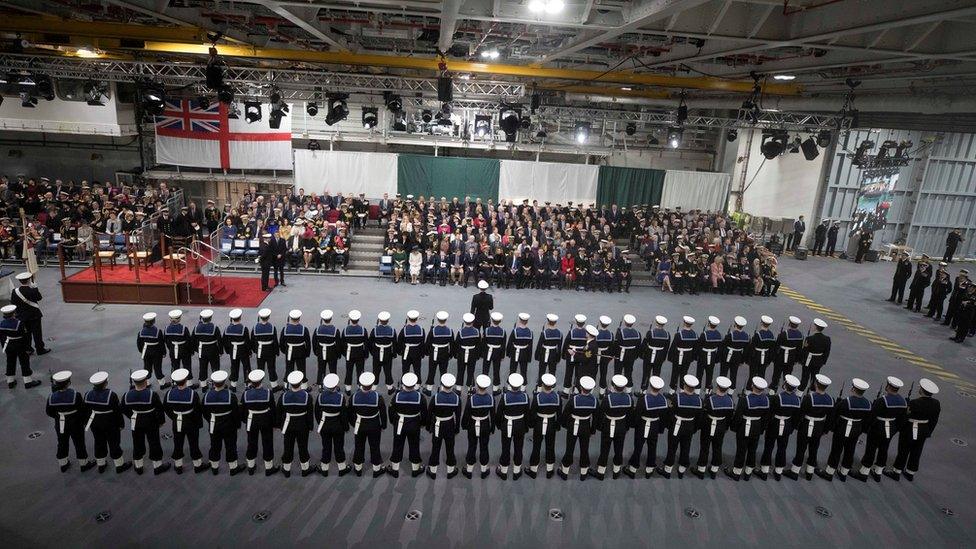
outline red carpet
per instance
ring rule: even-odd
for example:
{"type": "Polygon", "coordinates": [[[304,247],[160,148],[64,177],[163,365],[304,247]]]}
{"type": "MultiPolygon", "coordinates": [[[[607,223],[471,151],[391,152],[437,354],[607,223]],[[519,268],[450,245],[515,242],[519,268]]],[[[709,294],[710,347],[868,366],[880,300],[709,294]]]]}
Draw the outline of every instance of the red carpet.
{"type": "MultiPolygon", "coordinates": [[[[214,306],[239,307],[258,307],[269,294],[260,290],[259,278],[221,276],[212,278],[210,290],[214,306]]],[[[103,266],[101,270],[101,281],[108,284],[172,284],[172,273],[168,270],[164,271],[158,264],[147,269],[139,268],[139,282],[136,281],[136,272],[125,265],[103,266]]],[[[194,269],[188,272],[184,270],[177,273],[177,283],[190,283],[190,304],[207,304],[207,279],[194,269]]],[[[67,277],[67,280],[78,282],[94,282],[96,278],[94,268],[90,267],[67,277]]],[[[180,290],[179,295],[185,299],[186,292],[180,290]]]]}

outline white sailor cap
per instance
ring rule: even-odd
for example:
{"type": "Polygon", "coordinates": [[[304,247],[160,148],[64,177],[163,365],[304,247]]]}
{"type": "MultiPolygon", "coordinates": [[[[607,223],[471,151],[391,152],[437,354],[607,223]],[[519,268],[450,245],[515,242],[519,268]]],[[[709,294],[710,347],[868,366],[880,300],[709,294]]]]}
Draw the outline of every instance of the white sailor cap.
{"type": "Polygon", "coordinates": [[[623,323],[629,326],[634,324],[637,320],[635,316],[631,314],[625,314],[623,317],[623,323]]]}
{"type": "Polygon", "coordinates": [[[412,194],[407,194],[406,197],[408,200],[412,200],[414,197],[414,195],[412,194]]]}
{"type": "Polygon", "coordinates": [[[330,321],[332,320],[334,316],[334,312],[329,309],[325,309],[320,312],[320,318],[321,320],[330,321]]]}
{"type": "Polygon", "coordinates": [[[658,390],[662,389],[665,385],[665,381],[661,377],[657,376],[651,376],[649,382],[650,380],[650,386],[658,390]]]}
{"type": "Polygon", "coordinates": [[[391,315],[392,314],[387,311],[382,311],[377,314],[377,320],[378,320],[382,322],[387,322],[391,319],[391,315]]]}
{"type": "Polygon", "coordinates": [[[16,279],[20,281],[25,281],[29,280],[32,276],[33,275],[29,272],[23,272],[16,275],[16,279]]]}
{"type": "Polygon", "coordinates": [[[886,379],[887,384],[897,389],[903,388],[904,382],[900,379],[893,376],[888,376],[886,379]]]}
{"type": "Polygon", "coordinates": [[[355,322],[360,320],[362,316],[362,313],[358,310],[353,310],[349,311],[348,315],[348,319],[355,322]]]}
{"type": "Polygon", "coordinates": [[[243,313],[242,309],[237,308],[233,309],[229,312],[229,318],[233,320],[238,320],[242,318],[243,313]]]}
{"type": "Polygon", "coordinates": [[[417,385],[419,381],[418,377],[415,373],[411,372],[407,372],[401,377],[401,382],[404,387],[413,387],[417,385]]]}
{"type": "Polygon", "coordinates": [[[548,313],[546,316],[547,321],[551,323],[557,323],[559,319],[558,315],[552,313],[548,313]]]}
{"type": "Polygon", "coordinates": [[[786,374],[784,378],[786,384],[794,388],[798,388],[801,382],[798,377],[791,374],[786,374]]]}
{"type": "Polygon", "coordinates": [[[585,329],[587,333],[588,334],[594,337],[598,336],[599,332],[599,331],[595,326],[591,325],[586,325],[585,329]]]}
{"type": "Polygon", "coordinates": [[[663,325],[662,326],[667,324],[668,320],[665,316],[661,315],[657,315],[655,318],[655,322],[659,325],[663,325]]]}
{"type": "Polygon", "coordinates": [[[258,369],[253,369],[248,375],[248,380],[252,383],[258,383],[262,382],[265,377],[265,373],[264,370],[258,369]]]}
{"type": "Polygon", "coordinates": [[[695,321],[694,317],[693,317],[686,315],[682,317],[682,321],[686,324],[692,325],[696,322],[695,321]]]}
{"type": "Polygon", "coordinates": [[[179,309],[175,309],[170,311],[169,311],[168,315],[170,319],[176,320],[181,318],[183,314],[183,311],[179,309]]]}
{"type": "Polygon", "coordinates": [[[324,388],[329,389],[334,389],[339,385],[340,379],[338,375],[334,373],[329,373],[323,377],[322,384],[324,388]]]}
{"type": "Polygon", "coordinates": [[[789,316],[788,319],[789,323],[797,326],[801,324],[802,321],[797,317],[795,316],[789,316]]]}
{"type": "Polygon", "coordinates": [[[768,383],[763,377],[755,376],[751,380],[753,387],[760,390],[764,390],[768,388],[768,383]]]}
{"type": "Polygon", "coordinates": [[[720,320],[718,317],[714,316],[709,316],[707,319],[709,324],[713,326],[716,326],[720,324],[720,320]]]}
{"type": "Polygon", "coordinates": [[[489,284],[488,282],[484,280],[480,280],[477,285],[478,289],[485,290],[489,288],[489,284]]]}
{"type": "Polygon", "coordinates": [[[760,318],[761,323],[766,326],[770,325],[774,322],[773,318],[767,315],[762,315],[760,318]]]}
{"type": "Polygon", "coordinates": [[[476,377],[476,384],[478,388],[484,389],[488,389],[491,385],[491,378],[487,375],[481,374],[476,377]]]}
{"type": "Polygon", "coordinates": [[[375,375],[371,372],[366,371],[368,372],[364,372],[359,376],[358,381],[361,386],[373,386],[376,381],[375,375]]]}
{"type": "Polygon", "coordinates": [[[967,275],[969,274],[969,270],[964,268],[959,270],[960,274],[967,275]]]}
{"type": "Polygon", "coordinates": [[[491,320],[497,323],[497,322],[501,322],[504,318],[502,313],[498,312],[493,312],[491,315],[491,320]]]}
{"type": "Polygon", "coordinates": [[[451,388],[455,386],[456,382],[456,378],[453,374],[449,373],[444,373],[440,378],[440,382],[443,387],[447,388],[451,388]]]}
{"type": "Polygon", "coordinates": [[[289,384],[293,386],[297,386],[301,385],[304,381],[304,374],[300,371],[296,370],[289,373],[286,379],[289,384]]]}
{"type": "Polygon", "coordinates": [[[817,374],[815,377],[817,383],[825,387],[830,385],[832,383],[831,379],[827,376],[823,374],[817,374]]]}
{"type": "Polygon", "coordinates": [[[210,380],[214,383],[221,384],[228,380],[229,374],[227,371],[221,370],[217,370],[210,375],[210,380]]]}
{"type": "Polygon", "coordinates": [[[542,384],[547,387],[554,387],[557,382],[557,378],[553,374],[547,373],[542,375],[540,379],[542,384]]]}
{"type": "MultiPolygon", "coordinates": [[[[157,319],[157,314],[154,312],[147,312],[142,317],[144,321],[149,322],[155,321],[156,317],[157,319]]],[[[8,311],[4,310],[3,312],[5,313],[8,311]]]]}
{"type": "Polygon", "coordinates": [[[587,318],[586,316],[581,314],[578,314],[574,316],[574,318],[575,322],[579,324],[583,324],[586,322],[587,318]]]}
{"type": "Polygon", "coordinates": [[[16,310],[16,305],[9,304],[0,308],[0,313],[5,314],[11,314],[15,312],[16,310]]]}
{"type": "Polygon", "coordinates": [[[593,390],[596,384],[593,378],[588,376],[584,376],[579,379],[579,384],[582,389],[588,391],[593,390]]]}
{"type": "Polygon", "coordinates": [[[177,384],[183,383],[185,381],[190,377],[191,373],[189,369],[184,368],[180,368],[173,371],[170,377],[172,381],[177,384]]]}
{"type": "Polygon", "coordinates": [[[948,263],[944,261],[942,261],[938,264],[942,267],[947,267],[948,265],[948,263]]]}
{"type": "Polygon", "coordinates": [[[853,378],[851,382],[853,388],[863,391],[868,390],[870,386],[865,380],[858,378],[853,378]]]}
{"type": "Polygon", "coordinates": [[[271,309],[267,308],[263,308],[258,311],[258,316],[261,318],[266,319],[270,317],[272,313],[271,309]]]}
{"type": "Polygon", "coordinates": [[[288,315],[290,319],[295,320],[296,320],[300,319],[302,315],[302,311],[297,309],[294,309],[290,311],[288,315]]]}
{"type": "Polygon", "coordinates": [[[939,387],[931,380],[926,378],[922,378],[919,382],[920,388],[930,395],[936,395],[939,391],[939,387]]]}
{"type": "Polygon", "coordinates": [[[508,379],[508,383],[510,387],[515,388],[520,388],[524,385],[525,381],[523,376],[519,373],[516,372],[509,375],[508,379]]]}
{"type": "MultiPolygon", "coordinates": [[[[132,372],[129,378],[134,382],[140,382],[144,381],[148,379],[150,374],[148,370],[143,369],[139,369],[132,372]]],[[[57,374],[55,374],[55,381],[57,381],[56,378],[57,374]]],[[[69,374],[70,377],[70,371],[69,374]]]]}
{"type": "Polygon", "coordinates": [[[475,320],[475,316],[471,313],[466,313],[462,315],[462,321],[466,324],[470,324],[474,322],[475,320]]]}
{"type": "Polygon", "coordinates": [[[608,326],[612,323],[612,319],[609,316],[603,315],[599,317],[599,323],[603,326],[608,326]]]}
{"type": "Polygon", "coordinates": [[[436,313],[436,319],[439,321],[443,322],[449,319],[449,314],[445,311],[441,310],[436,313]]]}
{"type": "Polygon", "coordinates": [[[415,310],[409,310],[407,313],[407,318],[410,320],[416,320],[418,319],[420,315],[419,311],[415,310]]]}
{"type": "Polygon", "coordinates": [[[518,314],[518,319],[523,322],[527,322],[530,318],[530,314],[523,312],[518,314]]]}
{"type": "Polygon", "coordinates": [[[747,319],[741,316],[735,316],[733,322],[734,320],[735,325],[739,327],[743,327],[747,325],[747,319]]]}
{"type": "MultiPolygon", "coordinates": [[[[52,375],[52,379],[54,382],[61,383],[68,381],[72,377],[72,372],[67,370],[64,370],[57,372],[52,375]]],[[[139,371],[145,371],[144,369],[139,371]]],[[[148,378],[148,371],[147,376],[148,378]]]]}
{"type": "Polygon", "coordinates": [[[827,324],[825,320],[818,318],[813,319],[813,324],[818,327],[822,329],[826,329],[827,328],[827,324]]]}
{"type": "Polygon", "coordinates": [[[616,374],[618,375],[613,375],[611,379],[611,383],[616,387],[621,389],[626,388],[628,381],[627,377],[621,374],[616,374]]]}
{"type": "Polygon", "coordinates": [[[696,388],[699,384],[699,379],[695,376],[690,374],[686,374],[683,378],[683,383],[688,386],[692,388],[696,388]]]}
{"type": "Polygon", "coordinates": [[[90,383],[94,385],[98,385],[104,383],[108,380],[108,373],[104,371],[98,371],[92,375],[89,379],[90,383]]]}
{"type": "Polygon", "coordinates": [[[214,311],[210,309],[205,309],[201,311],[199,317],[205,319],[209,319],[213,317],[214,313],[214,311]]]}
{"type": "Polygon", "coordinates": [[[722,389],[727,389],[731,387],[732,383],[728,377],[724,376],[719,376],[714,380],[717,386],[722,389]]]}

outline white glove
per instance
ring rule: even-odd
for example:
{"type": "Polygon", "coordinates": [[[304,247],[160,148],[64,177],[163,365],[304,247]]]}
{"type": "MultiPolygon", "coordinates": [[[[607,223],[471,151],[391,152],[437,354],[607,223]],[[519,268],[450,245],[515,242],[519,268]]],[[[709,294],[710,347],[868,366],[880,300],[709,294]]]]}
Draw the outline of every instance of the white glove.
{"type": "Polygon", "coordinates": [[[255,264],[258,264],[259,262],[259,258],[256,258],[254,261],[255,264]]]}

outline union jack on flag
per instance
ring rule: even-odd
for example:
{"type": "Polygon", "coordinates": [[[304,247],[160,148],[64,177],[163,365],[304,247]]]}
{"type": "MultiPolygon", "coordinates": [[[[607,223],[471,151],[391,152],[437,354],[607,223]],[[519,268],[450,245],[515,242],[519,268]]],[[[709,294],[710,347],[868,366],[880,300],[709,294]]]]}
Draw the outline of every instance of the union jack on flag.
{"type": "Polygon", "coordinates": [[[213,102],[205,108],[201,107],[196,100],[175,100],[167,99],[164,114],[156,117],[156,127],[160,129],[195,132],[219,132],[222,126],[221,121],[219,104],[213,102]]]}

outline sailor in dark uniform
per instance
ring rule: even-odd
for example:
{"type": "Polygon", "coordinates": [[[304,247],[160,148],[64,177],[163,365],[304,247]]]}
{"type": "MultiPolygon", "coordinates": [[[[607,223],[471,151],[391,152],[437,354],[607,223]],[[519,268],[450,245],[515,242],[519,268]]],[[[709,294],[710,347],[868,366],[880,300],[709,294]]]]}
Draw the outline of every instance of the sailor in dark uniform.
{"type": "MultiPolygon", "coordinates": [[[[768,385],[765,379],[756,377],[750,380],[749,386],[750,392],[741,396],[738,400],[732,423],[732,428],[736,434],[736,453],[731,470],[727,467],[724,472],[735,481],[742,479],[748,481],[757,465],[756,454],[759,441],[762,437],[767,427],[771,412],[769,397],[767,393],[768,385]]],[[[761,470],[756,473],[761,480],[766,480],[767,476],[761,470]]]]}
{"type": "Polygon", "coordinates": [[[199,361],[199,373],[198,380],[201,385],[205,383],[210,373],[220,370],[221,342],[222,338],[219,328],[212,322],[214,310],[206,309],[200,312],[200,321],[194,329],[192,334],[191,345],[197,353],[199,361]]]}
{"type": "Polygon", "coordinates": [[[345,432],[350,428],[346,414],[346,397],[339,388],[340,379],[337,373],[327,373],[322,380],[322,389],[314,405],[314,414],[318,422],[316,428],[321,437],[322,451],[319,467],[319,471],[322,476],[328,477],[332,459],[334,454],[339,477],[349,474],[350,469],[347,464],[344,443],[345,432]]]}
{"type": "MultiPolygon", "coordinates": [[[[337,363],[341,354],[340,335],[336,326],[332,323],[333,317],[333,310],[325,309],[320,312],[320,324],[311,336],[312,348],[317,360],[317,375],[314,384],[319,384],[327,373],[337,373],[337,363]]],[[[380,375],[377,370],[376,375],[380,375]]]]}
{"type": "Polygon", "coordinates": [[[247,376],[251,369],[250,362],[250,350],[251,346],[249,329],[241,323],[243,312],[240,308],[234,308],[229,313],[230,324],[224,329],[222,345],[224,352],[230,356],[230,382],[232,390],[236,391],[238,380],[241,374],[247,376]]]}
{"type": "Polygon", "coordinates": [[[610,456],[611,445],[613,450],[612,463],[612,478],[619,478],[623,463],[624,444],[629,427],[633,408],[633,401],[630,394],[626,392],[628,385],[628,378],[621,374],[617,374],[611,377],[611,389],[600,402],[597,414],[597,429],[601,432],[600,447],[595,477],[602,481],[605,477],[607,463],[610,456]]]}
{"type": "Polygon", "coordinates": [[[303,388],[305,384],[305,375],[300,371],[292,371],[285,377],[289,387],[279,396],[276,408],[278,416],[278,424],[283,436],[283,448],[281,469],[284,477],[290,477],[295,448],[297,445],[301,472],[302,477],[312,474],[313,470],[310,466],[310,454],[308,446],[309,436],[313,423],[313,403],[312,398],[308,391],[303,388]]]}
{"type": "Polygon", "coordinates": [[[519,372],[524,378],[527,374],[527,368],[532,356],[532,345],[534,337],[532,331],[528,326],[530,315],[523,312],[518,314],[516,325],[513,328],[508,339],[507,351],[507,355],[510,359],[510,363],[509,374],[519,372]]]}
{"type": "Polygon", "coordinates": [[[525,381],[522,375],[516,372],[509,375],[508,382],[508,388],[502,395],[497,405],[495,422],[501,434],[502,447],[496,475],[504,480],[508,478],[509,465],[512,465],[512,480],[518,480],[522,473],[524,437],[528,430],[528,414],[530,406],[530,399],[524,390],[525,381]]]}
{"type": "Polygon", "coordinates": [[[428,405],[426,397],[419,391],[419,380],[416,374],[409,372],[402,376],[401,382],[402,388],[396,392],[391,401],[389,409],[389,418],[394,430],[393,446],[390,461],[387,472],[395,478],[399,476],[399,468],[405,445],[408,446],[408,456],[410,463],[412,478],[423,474],[423,464],[420,452],[420,437],[421,431],[428,423],[428,405]]]}
{"type": "Polygon", "coordinates": [[[660,392],[665,386],[664,380],[656,375],[650,377],[648,386],[645,390],[645,394],[638,399],[634,413],[633,421],[635,442],[633,451],[624,473],[634,479],[640,466],[641,454],[646,442],[647,448],[647,457],[645,461],[645,478],[650,478],[656,467],[658,435],[664,430],[668,422],[669,404],[667,398],[660,392]]]}
{"type": "Polygon", "coordinates": [[[211,470],[214,475],[219,474],[219,463],[223,449],[231,476],[241,473],[245,468],[243,464],[238,465],[237,444],[237,435],[240,424],[238,400],[236,394],[229,390],[226,383],[229,377],[228,373],[223,370],[217,370],[211,374],[210,379],[212,387],[204,395],[202,406],[203,414],[209,425],[210,442],[209,459],[211,470]]]}
{"type": "MultiPolygon", "coordinates": [[[[743,329],[748,322],[743,316],[736,316],[733,320],[732,329],[726,333],[721,350],[721,363],[720,374],[731,381],[733,392],[737,386],[737,377],[740,365],[746,362],[749,358],[747,353],[750,343],[750,337],[743,329]]],[[[750,376],[750,380],[754,377],[765,377],[763,376],[750,376]]]]}
{"type": "Polygon", "coordinates": [[[12,290],[9,302],[16,307],[17,317],[25,326],[26,330],[32,337],[35,349],[38,355],[44,355],[52,350],[44,345],[42,329],[42,319],[43,315],[38,302],[43,298],[36,285],[30,272],[24,272],[15,276],[20,284],[12,290]]]}
{"type": "Polygon", "coordinates": [[[376,378],[372,372],[363,372],[358,379],[360,387],[351,397],[348,409],[348,424],[353,427],[354,439],[353,468],[357,476],[362,476],[366,449],[368,443],[374,479],[384,474],[383,461],[380,449],[380,442],[381,436],[387,425],[387,411],[385,400],[375,389],[376,378]]]}
{"type": "Polygon", "coordinates": [[[556,433],[561,423],[561,402],[558,394],[555,390],[557,379],[554,374],[542,374],[540,381],[540,385],[533,397],[529,413],[529,424],[532,429],[532,448],[529,461],[529,466],[525,473],[532,478],[536,477],[543,447],[545,447],[546,477],[550,478],[554,475],[556,457],[555,450],[555,443],[556,433]]]}
{"type": "Polygon", "coordinates": [[[648,381],[651,376],[660,376],[664,362],[668,358],[671,341],[671,335],[665,328],[669,319],[661,315],[656,315],[654,325],[650,326],[644,337],[641,349],[641,356],[643,363],[641,382],[641,390],[646,391],[648,387],[648,381]]]}
{"type": "Polygon", "coordinates": [[[162,362],[167,350],[164,341],[164,334],[155,324],[157,316],[155,312],[148,312],[143,315],[143,325],[137,337],[137,347],[143,362],[143,368],[155,375],[157,381],[164,390],[170,384],[166,381],[162,369],[162,362]]]}
{"type": "Polygon", "coordinates": [[[164,408],[159,396],[150,388],[149,381],[150,373],[146,370],[133,371],[130,377],[133,385],[125,394],[122,400],[121,406],[123,414],[130,418],[133,443],[133,463],[135,472],[143,475],[143,460],[148,445],[149,458],[152,462],[155,474],[161,474],[170,469],[170,463],[162,464],[163,454],[160,439],[159,429],[165,422],[164,408]]]}
{"type": "Polygon", "coordinates": [[[181,323],[183,311],[179,309],[175,309],[168,312],[170,321],[164,332],[164,337],[171,363],[171,372],[181,368],[192,370],[192,363],[191,361],[193,352],[191,331],[181,323]]]}
{"type": "MultiPolygon", "coordinates": [[[[489,325],[490,317],[494,304],[492,295],[488,293],[489,284],[485,279],[478,282],[479,293],[472,296],[470,311],[475,317],[474,326],[481,331],[489,325]]],[[[465,287],[467,284],[467,280],[465,280],[465,287]]]]}
{"type": "Polygon", "coordinates": [[[84,402],[90,413],[86,423],[86,430],[91,430],[94,440],[93,451],[99,473],[104,473],[107,467],[106,457],[110,457],[114,463],[116,473],[121,473],[132,467],[132,463],[124,461],[121,445],[121,431],[124,427],[124,420],[118,395],[107,386],[108,378],[108,372],[100,371],[90,376],[90,383],[94,386],[84,395],[84,402]]]}
{"type": "Polygon", "coordinates": [[[556,314],[548,313],[546,316],[546,324],[540,333],[540,337],[536,345],[534,358],[538,361],[539,365],[538,377],[541,381],[541,376],[546,373],[555,374],[560,360],[563,340],[562,334],[557,325],[559,318],[556,314]]]}
{"type": "Polygon", "coordinates": [[[421,366],[425,351],[425,333],[423,328],[417,324],[420,314],[417,310],[411,310],[407,312],[407,322],[399,332],[397,340],[397,353],[401,356],[402,362],[402,374],[413,372],[419,377],[421,374],[421,366]]]}
{"type": "Polygon", "coordinates": [[[475,367],[482,353],[481,331],[473,325],[476,317],[471,313],[465,313],[462,317],[463,325],[457,332],[455,337],[453,354],[457,357],[458,365],[459,387],[467,387],[470,393],[475,383],[475,367]]]}
{"type": "Polygon", "coordinates": [[[426,389],[428,393],[432,392],[436,376],[441,376],[447,372],[452,350],[454,337],[453,331],[446,324],[450,314],[443,310],[436,313],[437,324],[431,327],[426,340],[426,346],[429,359],[428,364],[428,373],[426,381],[426,389]]]}
{"type": "Polygon", "coordinates": [[[799,423],[802,416],[801,411],[801,397],[796,391],[800,383],[799,378],[787,373],[781,392],[770,396],[770,416],[765,435],[764,448],[760,460],[761,471],[764,475],[768,475],[772,465],[774,479],[780,481],[786,464],[786,454],[792,434],[799,423]],[[775,449],[775,458],[772,456],[775,449]]]}
{"type": "MultiPolygon", "coordinates": [[[[782,375],[791,374],[796,363],[800,362],[801,347],[805,336],[798,328],[801,322],[800,318],[793,316],[788,316],[788,326],[780,332],[773,350],[774,367],[771,382],[772,386],[777,386],[780,381],[782,375]]],[[[801,391],[806,390],[801,378],[801,391]]]]}
{"type": "Polygon", "coordinates": [[[9,304],[0,308],[3,317],[0,321],[0,346],[3,350],[6,358],[6,379],[8,388],[16,388],[16,367],[19,361],[21,368],[21,373],[25,388],[29,389],[41,385],[40,380],[33,380],[29,354],[30,346],[29,335],[23,322],[15,317],[16,305],[9,304]]]}
{"type": "Polygon", "coordinates": [[[875,481],[880,482],[882,473],[886,465],[889,446],[895,434],[900,432],[907,418],[908,413],[907,400],[898,392],[903,386],[903,381],[896,377],[887,377],[883,395],[879,395],[873,403],[870,418],[870,424],[867,428],[867,434],[864,454],[861,461],[860,471],[849,475],[857,480],[866,481],[869,473],[875,481]]]}
{"type": "Polygon", "coordinates": [[[484,329],[483,341],[485,350],[483,360],[482,373],[486,375],[490,374],[493,382],[493,392],[500,395],[501,385],[501,380],[500,375],[501,363],[505,356],[506,352],[507,335],[500,324],[504,317],[501,312],[493,312],[491,315],[491,325],[484,329]]]}
{"type": "Polygon", "coordinates": [[[309,331],[301,322],[302,311],[294,309],[289,312],[287,323],[280,334],[278,344],[279,348],[286,358],[285,370],[286,374],[295,371],[300,371],[304,376],[306,372],[306,360],[311,350],[311,339],[309,331]]]}
{"type": "Polygon", "coordinates": [[[831,346],[831,338],[822,332],[827,328],[827,323],[818,317],[813,320],[814,332],[805,338],[803,344],[803,371],[801,379],[801,391],[806,389],[811,378],[818,374],[829,358],[831,346]]]}
{"type": "Polygon", "coordinates": [[[274,461],[274,429],[277,422],[277,410],[270,388],[264,387],[263,382],[266,375],[264,371],[256,369],[248,373],[248,386],[244,391],[241,398],[241,419],[244,423],[247,441],[245,457],[248,474],[254,476],[256,469],[256,460],[258,452],[258,440],[260,436],[261,441],[265,475],[270,476],[279,471],[274,461]]]}
{"type": "Polygon", "coordinates": [[[203,425],[201,413],[201,400],[199,394],[187,384],[191,375],[189,369],[179,368],[170,375],[174,385],[161,397],[165,414],[171,419],[173,426],[173,449],[172,458],[175,470],[178,475],[183,473],[184,442],[188,446],[194,472],[201,473],[208,468],[202,459],[203,455],[199,445],[199,432],[203,425]]]}
{"type": "Polygon", "coordinates": [[[599,393],[602,394],[606,392],[607,386],[607,375],[609,364],[614,358],[614,345],[615,347],[614,335],[610,328],[613,320],[608,316],[604,315],[599,317],[598,335],[596,337],[596,341],[598,353],[598,379],[599,393]]]}
{"type": "Polygon", "coordinates": [[[258,311],[258,321],[253,328],[251,341],[256,360],[256,369],[266,371],[273,393],[282,389],[278,382],[278,378],[276,370],[276,358],[279,353],[277,329],[270,323],[271,309],[265,308],[258,311]]]}
{"type": "MultiPolygon", "coordinates": [[[[756,377],[766,378],[767,367],[777,353],[776,349],[777,345],[776,337],[770,329],[773,318],[763,314],[760,318],[760,326],[753,334],[748,348],[745,352],[749,365],[749,379],[756,377]]],[[[770,393],[774,393],[779,387],[779,378],[775,376],[770,385],[770,393]]]]}
{"type": "Polygon", "coordinates": [[[695,376],[687,374],[682,377],[682,384],[681,391],[676,393],[672,397],[672,411],[668,428],[668,438],[667,453],[662,467],[657,468],[657,473],[666,478],[670,478],[676,462],[678,478],[682,478],[690,463],[690,450],[691,442],[701,420],[702,414],[702,399],[697,393],[699,381],[695,376]]]}
{"type": "Polygon", "coordinates": [[[723,335],[718,329],[721,320],[714,316],[708,316],[707,324],[700,334],[697,345],[698,349],[696,364],[696,377],[701,381],[702,385],[699,389],[700,393],[709,394],[712,389],[712,383],[715,367],[721,360],[723,341],[723,335]]]}
{"type": "Polygon", "coordinates": [[[673,391],[677,391],[679,381],[687,374],[691,363],[696,357],[699,336],[693,328],[695,321],[693,317],[685,315],[682,319],[683,325],[674,335],[669,351],[668,358],[672,365],[671,377],[669,385],[673,391]]]}
{"type": "Polygon", "coordinates": [[[614,352],[614,366],[613,371],[614,375],[623,375],[627,381],[626,393],[632,393],[633,387],[634,363],[641,351],[642,338],[640,332],[633,327],[637,320],[633,314],[624,314],[623,319],[623,325],[618,327],[614,339],[616,344],[614,352]]]}
{"type": "Polygon", "coordinates": [[[387,311],[381,311],[377,316],[377,324],[370,330],[367,340],[366,352],[372,356],[372,370],[378,381],[382,372],[384,375],[388,394],[392,395],[394,390],[394,384],[392,370],[392,365],[395,354],[394,347],[396,340],[396,332],[389,324],[392,315],[387,311]]]}
{"type": "Polygon", "coordinates": [[[791,469],[783,472],[785,476],[797,481],[802,467],[806,464],[805,476],[808,480],[812,480],[817,464],[817,456],[822,435],[828,430],[832,415],[835,400],[825,392],[831,382],[830,378],[821,373],[814,377],[813,391],[805,394],[801,400],[800,418],[797,427],[797,434],[796,452],[791,469]]]}
{"type": "Polygon", "coordinates": [[[427,471],[427,475],[432,479],[436,478],[442,445],[444,446],[446,455],[445,459],[447,478],[453,478],[457,473],[456,453],[454,448],[455,438],[460,427],[461,407],[460,397],[455,390],[456,379],[454,375],[449,373],[443,373],[440,378],[440,388],[431,396],[427,428],[432,433],[431,448],[427,471]]]}
{"type": "Polygon", "coordinates": [[[864,396],[864,392],[869,389],[869,384],[862,379],[854,378],[851,382],[851,393],[847,398],[838,397],[833,415],[831,429],[833,433],[830,450],[827,461],[827,466],[822,470],[817,470],[815,474],[831,482],[836,471],[839,481],[845,481],[853,463],[855,447],[866,422],[870,419],[872,409],[871,402],[864,396]]]}
{"type": "Polygon", "coordinates": [[[577,313],[574,318],[575,325],[567,332],[562,348],[562,354],[566,360],[566,366],[562,391],[564,398],[568,398],[572,389],[578,385],[578,379],[584,375],[595,375],[595,371],[589,374],[582,374],[577,371],[578,366],[582,364],[583,360],[583,354],[577,351],[582,351],[586,345],[587,340],[586,325],[586,316],[577,313]]]}
{"type": "Polygon", "coordinates": [[[939,392],[939,387],[929,379],[923,378],[919,381],[919,397],[908,400],[908,411],[907,420],[902,424],[899,435],[898,451],[891,470],[884,473],[888,477],[898,481],[902,473],[908,481],[912,481],[917,473],[921,454],[926,440],[930,438],[938,422],[941,409],[940,402],[933,397],[939,392]]]}
{"type": "Polygon", "coordinates": [[[494,430],[495,398],[491,392],[492,382],[490,377],[484,374],[479,374],[475,380],[476,390],[468,394],[466,406],[462,415],[461,425],[467,432],[468,444],[465,465],[462,474],[468,478],[472,478],[475,462],[480,462],[481,479],[489,477],[489,448],[490,436],[494,430]]]}
{"type": "MultiPolygon", "coordinates": [[[[343,329],[341,337],[341,345],[345,359],[345,388],[348,395],[351,391],[353,379],[363,372],[365,368],[365,361],[368,355],[368,335],[364,327],[359,324],[362,315],[360,311],[355,309],[348,312],[348,323],[343,329]]],[[[390,384],[388,379],[388,389],[390,384]]]]}
{"type": "Polygon", "coordinates": [[[735,404],[732,397],[728,392],[732,384],[730,379],[724,376],[718,376],[715,381],[715,391],[703,398],[703,406],[699,437],[699,459],[693,472],[699,479],[704,479],[707,471],[713,480],[722,466],[724,439],[726,434],[732,425],[733,414],[735,410],[735,404]]]}
{"type": "Polygon", "coordinates": [[[85,434],[85,427],[88,417],[88,411],[84,403],[82,395],[70,387],[71,371],[63,370],[52,375],[53,389],[47,401],[46,414],[55,420],[57,440],[57,457],[61,472],[66,472],[71,465],[68,459],[69,451],[69,443],[73,444],[80,467],[83,472],[96,467],[96,461],[89,458],[86,447],[85,434]]]}
{"type": "MultiPolygon", "coordinates": [[[[568,480],[569,471],[574,461],[574,453],[578,440],[580,455],[580,480],[586,480],[590,463],[589,452],[589,439],[595,427],[595,422],[598,404],[598,399],[592,392],[596,386],[595,380],[588,376],[582,376],[579,380],[579,392],[570,396],[563,410],[562,416],[563,426],[566,430],[566,439],[565,452],[558,473],[563,480],[568,480]]],[[[584,350],[574,352],[585,354],[589,352],[594,360],[596,351],[594,344],[589,346],[584,350]]],[[[587,331],[590,336],[591,342],[595,340],[597,330],[595,326],[587,325],[587,331]]]]}

